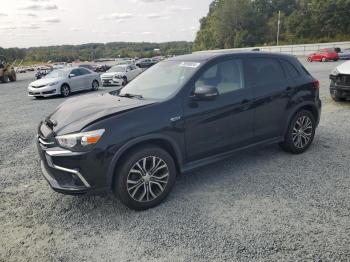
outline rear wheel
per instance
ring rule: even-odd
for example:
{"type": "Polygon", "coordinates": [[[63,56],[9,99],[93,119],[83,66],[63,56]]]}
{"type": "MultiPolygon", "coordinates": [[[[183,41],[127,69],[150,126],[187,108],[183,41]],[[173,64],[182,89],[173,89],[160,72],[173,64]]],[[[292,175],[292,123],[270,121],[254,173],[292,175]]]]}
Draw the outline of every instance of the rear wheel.
{"type": "Polygon", "coordinates": [[[312,58],[310,57],[308,57],[307,61],[309,62],[313,62],[312,58]]]}
{"type": "Polygon", "coordinates": [[[70,88],[68,85],[64,84],[63,86],[62,84],[61,91],[61,95],[64,97],[68,97],[70,94],[71,93],[70,88]]]}
{"type": "Polygon", "coordinates": [[[161,148],[150,145],[148,146],[140,147],[130,152],[123,158],[120,166],[117,170],[115,180],[114,178],[113,190],[123,203],[128,207],[135,210],[144,210],[156,206],[162,202],[169,193],[175,182],[176,174],[176,169],[174,161],[170,155],[170,154],[161,148]]]}
{"type": "Polygon", "coordinates": [[[97,91],[99,88],[99,82],[96,80],[95,79],[92,83],[92,91],[97,91]]]}
{"type": "Polygon", "coordinates": [[[290,122],[288,130],[285,136],[285,140],[279,145],[286,151],[295,154],[299,154],[304,152],[308,149],[312,142],[314,138],[316,125],[315,119],[313,115],[310,111],[305,110],[301,110],[294,116],[290,122]]]}

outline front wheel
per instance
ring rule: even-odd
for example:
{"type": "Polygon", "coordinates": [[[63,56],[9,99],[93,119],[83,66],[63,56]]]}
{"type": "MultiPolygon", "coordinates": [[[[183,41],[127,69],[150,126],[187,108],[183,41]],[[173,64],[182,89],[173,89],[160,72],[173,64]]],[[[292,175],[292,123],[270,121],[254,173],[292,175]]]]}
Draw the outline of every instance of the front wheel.
{"type": "Polygon", "coordinates": [[[125,77],[123,77],[123,79],[122,86],[126,86],[128,82],[127,78],[125,77]]]}
{"type": "Polygon", "coordinates": [[[313,62],[312,58],[310,57],[306,60],[311,63],[312,62],[313,62]]]}
{"type": "Polygon", "coordinates": [[[327,59],[323,57],[321,61],[324,62],[328,61],[327,60],[327,59]]]}
{"type": "Polygon", "coordinates": [[[70,88],[69,86],[65,84],[66,85],[62,85],[61,89],[61,93],[62,97],[68,97],[70,94],[71,93],[70,88]]]}
{"type": "Polygon", "coordinates": [[[164,200],[169,193],[175,182],[176,174],[176,169],[174,161],[170,154],[161,148],[150,145],[139,148],[128,153],[122,160],[122,162],[115,175],[113,186],[114,193],[120,198],[121,202],[131,209],[138,210],[143,210],[157,206],[164,200]]]}
{"type": "Polygon", "coordinates": [[[305,110],[301,110],[294,116],[290,123],[284,141],[280,145],[282,149],[290,153],[296,154],[300,154],[304,152],[308,149],[312,142],[314,138],[316,126],[316,122],[313,114],[309,111],[305,110]]]}

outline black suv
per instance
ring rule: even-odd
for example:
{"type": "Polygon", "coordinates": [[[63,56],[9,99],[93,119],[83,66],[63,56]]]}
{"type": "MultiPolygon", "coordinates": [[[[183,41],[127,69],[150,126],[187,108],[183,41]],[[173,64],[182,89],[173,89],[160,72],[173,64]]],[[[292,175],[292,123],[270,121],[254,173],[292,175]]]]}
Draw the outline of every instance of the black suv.
{"type": "Polygon", "coordinates": [[[284,150],[296,154],[304,152],[311,144],[320,118],[321,102],[319,98],[319,82],[312,77],[295,57],[286,55],[258,52],[226,53],[205,52],[182,56],[163,61],[146,71],[122,89],[118,91],[82,96],[67,100],[40,124],[38,134],[38,145],[43,173],[53,189],[61,193],[80,194],[100,190],[112,189],[125,205],[137,210],[150,208],[158,204],[167,196],[175,182],[176,174],[222,159],[241,149],[278,142],[284,150]]]}

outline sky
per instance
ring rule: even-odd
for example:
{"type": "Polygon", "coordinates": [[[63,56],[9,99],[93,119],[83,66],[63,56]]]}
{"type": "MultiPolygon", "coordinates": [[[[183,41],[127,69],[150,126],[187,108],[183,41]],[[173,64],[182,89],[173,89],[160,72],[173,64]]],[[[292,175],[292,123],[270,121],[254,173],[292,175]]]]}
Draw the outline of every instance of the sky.
{"type": "Polygon", "coordinates": [[[0,46],[5,48],[12,47],[26,47],[70,44],[101,43],[121,41],[142,42],[193,41],[200,25],[198,20],[207,14],[212,0],[0,0],[0,46]]]}

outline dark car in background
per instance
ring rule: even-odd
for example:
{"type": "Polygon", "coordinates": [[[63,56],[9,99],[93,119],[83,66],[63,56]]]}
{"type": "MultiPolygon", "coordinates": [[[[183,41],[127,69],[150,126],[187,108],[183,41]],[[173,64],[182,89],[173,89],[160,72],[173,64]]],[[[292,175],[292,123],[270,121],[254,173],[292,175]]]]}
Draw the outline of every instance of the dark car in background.
{"type": "Polygon", "coordinates": [[[172,58],[161,62],[147,70],[133,81],[119,91],[114,91],[69,99],[61,105],[39,125],[37,141],[43,174],[53,189],[61,193],[80,194],[103,190],[112,190],[124,204],[133,209],[140,210],[156,206],[167,196],[175,182],[176,175],[227,157],[240,150],[258,146],[277,143],[287,152],[298,154],[305,152],[312,143],[320,118],[321,104],[319,97],[319,82],[313,78],[296,58],[287,55],[257,52],[227,53],[205,52],[172,58]]]}
{"type": "Polygon", "coordinates": [[[88,64],[82,64],[78,66],[81,68],[85,68],[90,70],[96,72],[96,66],[88,64]]]}
{"type": "Polygon", "coordinates": [[[141,59],[136,62],[135,65],[140,68],[148,68],[156,64],[157,63],[159,62],[150,58],[143,58],[145,59],[141,59]]]}

